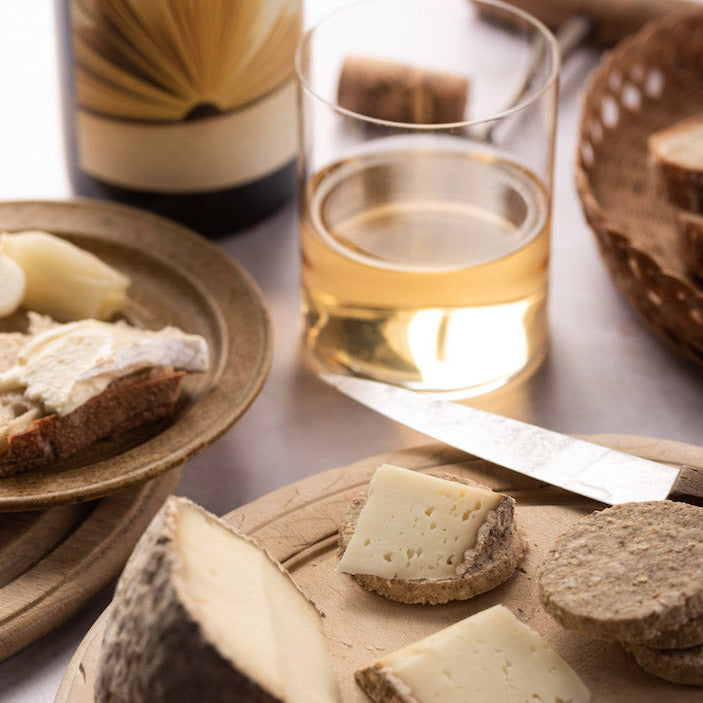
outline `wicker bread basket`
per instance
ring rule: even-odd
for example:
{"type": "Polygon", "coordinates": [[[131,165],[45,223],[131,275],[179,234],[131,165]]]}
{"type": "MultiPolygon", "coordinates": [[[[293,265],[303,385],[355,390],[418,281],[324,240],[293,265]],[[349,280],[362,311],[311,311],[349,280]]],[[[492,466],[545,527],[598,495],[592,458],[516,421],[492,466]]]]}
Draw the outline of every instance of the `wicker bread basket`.
{"type": "Polygon", "coordinates": [[[687,275],[680,251],[674,210],[658,191],[656,181],[648,163],[647,136],[703,111],[703,9],[682,14],[669,15],[646,26],[637,34],[625,40],[606,56],[591,79],[585,96],[577,150],[576,184],[586,218],[596,237],[600,253],[618,289],[658,334],[692,360],[703,363],[703,288],[687,275]]]}

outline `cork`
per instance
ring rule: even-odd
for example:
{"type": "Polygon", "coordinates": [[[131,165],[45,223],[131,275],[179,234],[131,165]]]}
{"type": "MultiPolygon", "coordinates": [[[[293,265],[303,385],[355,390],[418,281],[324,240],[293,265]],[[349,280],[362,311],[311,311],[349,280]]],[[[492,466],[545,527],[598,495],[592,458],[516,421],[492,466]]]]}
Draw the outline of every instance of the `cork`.
{"type": "Polygon", "coordinates": [[[394,122],[421,124],[436,124],[462,122],[466,119],[466,109],[469,91],[469,80],[463,76],[429,70],[419,67],[371,57],[359,56],[348,56],[344,62],[338,85],[338,104],[345,109],[369,117],[394,122]]]}

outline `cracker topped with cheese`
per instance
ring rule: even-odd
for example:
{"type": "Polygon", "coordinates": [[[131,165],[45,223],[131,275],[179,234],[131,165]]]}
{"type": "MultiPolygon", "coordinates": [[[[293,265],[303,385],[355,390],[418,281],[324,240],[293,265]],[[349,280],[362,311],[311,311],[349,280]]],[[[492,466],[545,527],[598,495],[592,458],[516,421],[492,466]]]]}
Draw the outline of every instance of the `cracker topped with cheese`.
{"type": "Polygon", "coordinates": [[[396,601],[407,603],[442,603],[470,598],[495,587],[510,577],[523,557],[526,546],[515,524],[513,499],[452,474],[430,475],[384,464],[373,474],[368,491],[357,497],[350,506],[340,530],[340,560],[337,569],[352,575],[363,587],[396,601]]]}

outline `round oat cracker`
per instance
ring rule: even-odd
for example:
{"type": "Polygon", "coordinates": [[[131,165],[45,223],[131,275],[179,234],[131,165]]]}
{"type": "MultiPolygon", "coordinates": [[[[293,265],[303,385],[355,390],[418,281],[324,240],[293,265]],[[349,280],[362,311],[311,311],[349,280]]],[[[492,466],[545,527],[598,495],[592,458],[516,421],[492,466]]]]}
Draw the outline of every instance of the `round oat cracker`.
{"type": "Polygon", "coordinates": [[[558,538],[539,569],[539,589],[541,601],[548,612],[565,627],[599,639],[640,643],[670,641],[665,638],[703,614],[703,508],[670,501],[655,501],[618,505],[592,514],[580,520],[558,538]]]}
{"type": "Polygon", "coordinates": [[[632,654],[639,665],[646,671],[665,680],[675,683],[699,686],[703,686],[703,646],[681,649],[654,649],[638,645],[629,645],[625,647],[632,654]]]}

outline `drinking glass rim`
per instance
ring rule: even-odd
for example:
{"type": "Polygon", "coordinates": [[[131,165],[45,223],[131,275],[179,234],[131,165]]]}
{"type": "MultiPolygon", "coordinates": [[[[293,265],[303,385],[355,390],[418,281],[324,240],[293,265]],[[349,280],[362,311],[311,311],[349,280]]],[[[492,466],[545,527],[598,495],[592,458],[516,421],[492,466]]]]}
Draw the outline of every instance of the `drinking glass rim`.
{"type": "Polygon", "coordinates": [[[298,83],[306,93],[339,114],[372,124],[409,130],[426,131],[446,130],[484,125],[517,113],[534,104],[555,84],[561,67],[561,58],[558,43],[554,35],[542,21],[521,9],[500,0],[471,0],[481,4],[493,6],[521,18],[534,28],[545,38],[550,49],[553,63],[551,72],[542,85],[535,93],[519,101],[516,105],[487,117],[456,122],[428,123],[415,123],[391,121],[373,117],[347,109],[325,98],[312,88],[301,67],[301,57],[303,49],[322,25],[345,11],[362,5],[375,3],[380,0],[357,0],[325,15],[301,35],[295,55],[295,70],[298,83]]]}

